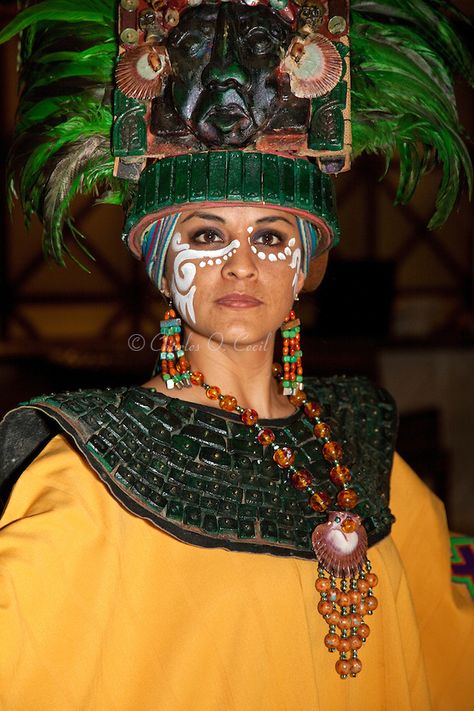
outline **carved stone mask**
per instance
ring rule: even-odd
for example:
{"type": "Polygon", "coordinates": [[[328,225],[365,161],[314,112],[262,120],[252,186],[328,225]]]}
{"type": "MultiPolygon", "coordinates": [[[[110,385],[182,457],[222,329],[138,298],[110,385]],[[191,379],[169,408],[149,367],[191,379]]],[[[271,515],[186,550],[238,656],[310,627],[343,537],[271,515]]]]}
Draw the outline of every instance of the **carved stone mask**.
{"type": "MultiPolygon", "coordinates": [[[[289,24],[266,6],[249,7],[238,3],[223,3],[218,5],[207,4],[189,8],[182,13],[179,24],[170,34],[167,41],[167,48],[171,62],[173,75],[170,79],[166,101],[171,102],[173,107],[188,129],[206,146],[245,146],[257,132],[265,128],[278,111],[281,104],[286,102],[285,111],[293,109],[293,117],[286,116],[287,125],[301,125],[308,117],[309,101],[294,98],[285,88],[286,75],[279,70],[280,62],[291,40],[292,34],[289,24]]],[[[156,112],[162,111],[162,102],[157,103],[156,112]]]]}
{"type": "MultiPolygon", "coordinates": [[[[323,172],[336,173],[349,167],[351,146],[349,89],[348,0],[273,0],[119,0],[119,21],[120,54],[116,70],[116,89],[114,96],[113,150],[116,158],[115,176],[138,182],[147,160],[205,152],[210,149],[238,150],[243,148],[265,154],[314,157],[323,172]]],[[[282,184],[282,200],[291,186],[282,184]]]]}

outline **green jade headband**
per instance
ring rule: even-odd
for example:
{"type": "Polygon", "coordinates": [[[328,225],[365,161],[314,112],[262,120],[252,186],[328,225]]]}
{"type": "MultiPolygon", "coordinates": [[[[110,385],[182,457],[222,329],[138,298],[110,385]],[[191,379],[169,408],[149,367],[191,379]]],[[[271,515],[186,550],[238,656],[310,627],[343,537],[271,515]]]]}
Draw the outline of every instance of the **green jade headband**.
{"type": "Polygon", "coordinates": [[[274,206],[292,213],[316,225],[318,233],[318,244],[312,258],[323,252],[339,241],[339,229],[335,212],[334,190],[330,177],[318,170],[315,165],[304,159],[292,159],[274,155],[237,151],[218,151],[198,154],[184,155],[164,159],[146,168],[141,174],[137,193],[125,224],[123,239],[137,257],[141,258],[141,245],[144,234],[151,223],[170,214],[194,209],[196,205],[223,206],[249,204],[257,206],[274,206]]]}

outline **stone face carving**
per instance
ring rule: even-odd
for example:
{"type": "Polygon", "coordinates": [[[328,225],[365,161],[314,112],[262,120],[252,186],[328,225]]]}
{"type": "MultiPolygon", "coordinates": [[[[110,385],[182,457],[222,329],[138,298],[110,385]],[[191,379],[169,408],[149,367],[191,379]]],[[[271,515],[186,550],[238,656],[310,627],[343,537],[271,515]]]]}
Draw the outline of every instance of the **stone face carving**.
{"type": "Polygon", "coordinates": [[[348,2],[331,3],[327,1],[306,3],[254,1],[206,2],[167,0],[159,3],[136,0],[131,10],[128,3],[120,3],[119,16],[120,55],[117,70],[114,141],[117,160],[116,173],[120,175],[120,162],[138,157],[157,158],[215,148],[246,149],[297,156],[314,156],[323,172],[338,172],[349,167],[350,131],[348,92],[348,2]],[[146,125],[146,150],[143,154],[143,137],[134,141],[130,134],[130,121],[123,122],[122,111],[128,100],[141,105],[146,125]],[[328,124],[328,131],[321,126],[321,119],[328,124]]]}

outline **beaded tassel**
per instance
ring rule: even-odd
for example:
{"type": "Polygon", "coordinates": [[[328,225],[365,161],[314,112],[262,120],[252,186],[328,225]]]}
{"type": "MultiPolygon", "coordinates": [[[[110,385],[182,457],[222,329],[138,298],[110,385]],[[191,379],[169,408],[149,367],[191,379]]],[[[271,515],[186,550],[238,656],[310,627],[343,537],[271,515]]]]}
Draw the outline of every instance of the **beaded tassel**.
{"type": "Polygon", "coordinates": [[[376,575],[371,572],[371,564],[367,559],[364,566],[356,576],[341,579],[339,586],[335,575],[326,576],[324,567],[319,566],[319,576],[314,585],[322,597],[318,604],[318,610],[328,624],[329,629],[324,639],[325,645],[330,653],[339,652],[339,658],[335,665],[336,671],[343,680],[349,676],[355,677],[362,670],[362,663],[358,656],[358,651],[366,640],[370,633],[370,628],[364,621],[364,615],[372,615],[379,603],[373,593],[373,589],[377,584],[378,580],[376,575]]]}
{"type": "Polygon", "coordinates": [[[285,319],[281,327],[281,331],[283,342],[282,352],[283,370],[283,378],[282,382],[284,395],[295,395],[297,391],[303,389],[303,380],[302,353],[300,345],[300,320],[296,318],[295,310],[291,310],[289,314],[285,319]]]}
{"type": "Polygon", "coordinates": [[[184,351],[181,346],[181,319],[177,318],[174,309],[170,309],[165,312],[164,320],[160,321],[160,332],[162,339],[160,356],[161,374],[164,381],[168,389],[187,387],[191,387],[190,372],[190,363],[186,360],[184,351]]]}

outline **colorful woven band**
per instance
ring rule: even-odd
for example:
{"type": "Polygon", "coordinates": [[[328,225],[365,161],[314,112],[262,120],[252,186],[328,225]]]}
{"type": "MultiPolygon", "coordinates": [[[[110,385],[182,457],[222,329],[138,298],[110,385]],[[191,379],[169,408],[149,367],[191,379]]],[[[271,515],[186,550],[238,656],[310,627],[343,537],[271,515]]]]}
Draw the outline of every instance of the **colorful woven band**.
{"type": "Polygon", "coordinates": [[[142,245],[142,255],[148,275],[154,284],[161,290],[161,281],[164,271],[167,251],[173,235],[177,221],[182,214],[178,212],[167,216],[157,221],[151,225],[144,237],[142,245]]]}
{"type": "Polygon", "coordinates": [[[314,224],[297,216],[297,223],[302,245],[303,253],[303,258],[302,269],[305,276],[308,274],[310,261],[313,257],[319,253],[319,233],[314,224]]]}
{"type": "Polygon", "coordinates": [[[150,224],[167,215],[179,211],[194,209],[197,204],[220,206],[248,204],[279,207],[313,223],[318,229],[318,254],[339,241],[339,231],[335,210],[334,191],[330,176],[321,173],[315,165],[304,159],[294,159],[270,154],[236,151],[216,151],[204,153],[182,155],[165,158],[146,168],[141,175],[136,196],[126,220],[123,238],[137,257],[142,257],[141,244],[144,232],[150,224]]]}

